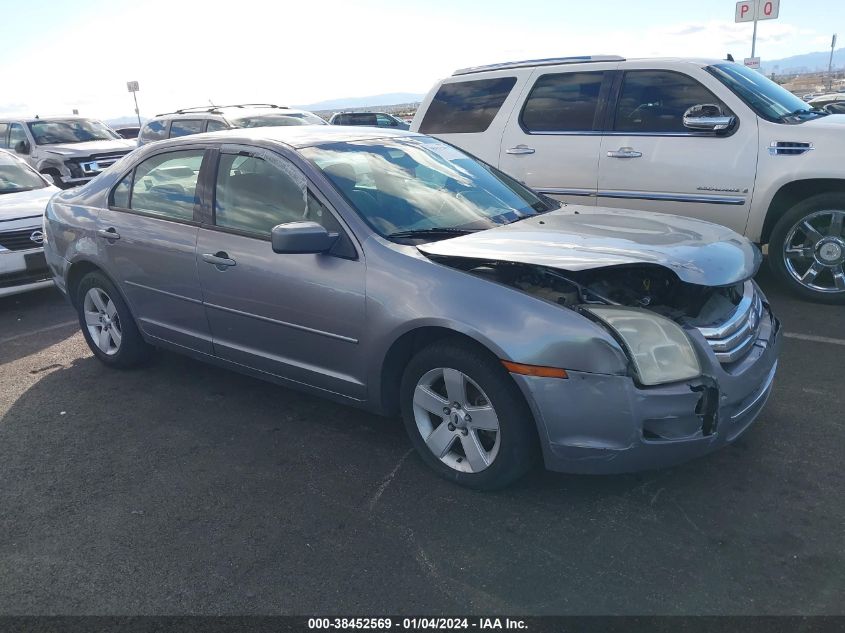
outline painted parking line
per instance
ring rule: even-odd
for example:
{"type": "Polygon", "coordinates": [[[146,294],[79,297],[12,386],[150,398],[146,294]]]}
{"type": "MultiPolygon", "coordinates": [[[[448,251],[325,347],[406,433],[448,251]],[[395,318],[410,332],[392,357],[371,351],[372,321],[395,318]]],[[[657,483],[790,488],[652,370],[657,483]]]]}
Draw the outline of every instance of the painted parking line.
{"type": "Polygon", "coordinates": [[[784,337],[794,339],[820,343],[845,346],[845,339],[841,339],[819,336],[787,332],[784,333],[784,337]]]}
{"type": "Polygon", "coordinates": [[[74,320],[72,321],[68,321],[56,324],[43,328],[37,330],[19,334],[13,336],[0,339],[0,345],[21,339],[40,334],[67,327],[74,325],[79,326],[79,320],[74,320]]]}

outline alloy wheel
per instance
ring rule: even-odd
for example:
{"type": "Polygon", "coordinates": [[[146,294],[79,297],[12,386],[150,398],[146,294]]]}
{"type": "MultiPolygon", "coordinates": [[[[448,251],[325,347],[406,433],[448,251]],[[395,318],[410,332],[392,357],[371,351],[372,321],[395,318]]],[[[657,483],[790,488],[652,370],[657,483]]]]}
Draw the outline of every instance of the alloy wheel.
{"type": "Polygon", "coordinates": [[[477,473],[489,467],[495,461],[500,445],[500,430],[498,417],[490,399],[479,386],[467,375],[457,370],[448,368],[436,368],[429,371],[420,378],[414,391],[413,412],[417,428],[428,448],[439,460],[451,468],[461,472],[477,473]]]}
{"type": "Polygon", "coordinates": [[[122,333],[120,321],[115,304],[105,291],[100,288],[94,287],[89,289],[84,298],[83,307],[86,327],[94,344],[104,353],[111,356],[119,351],[122,339],[122,333]]]}
{"type": "Polygon", "coordinates": [[[799,284],[815,292],[832,293],[845,293],[845,235],[843,235],[843,223],[845,223],[845,210],[820,210],[805,216],[790,229],[784,242],[784,261],[788,272],[799,284]]]}

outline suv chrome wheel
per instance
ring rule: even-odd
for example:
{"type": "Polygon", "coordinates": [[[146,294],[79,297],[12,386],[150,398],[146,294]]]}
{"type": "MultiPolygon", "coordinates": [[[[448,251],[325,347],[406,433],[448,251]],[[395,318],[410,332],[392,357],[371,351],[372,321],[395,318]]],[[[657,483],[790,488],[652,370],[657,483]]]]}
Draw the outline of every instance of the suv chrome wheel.
{"type": "Polygon", "coordinates": [[[816,292],[831,293],[845,293],[845,238],[843,234],[843,220],[845,220],[845,210],[820,210],[808,215],[792,226],[783,244],[785,265],[790,275],[801,285],[816,292]]]}
{"type": "Polygon", "coordinates": [[[92,340],[102,352],[110,356],[118,353],[121,344],[122,334],[120,319],[115,304],[106,292],[99,288],[93,287],[88,290],[84,297],[83,308],[86,326],[92,340]]]}
{"type": "Polygon", "coordinates": [[[417,383],[413,397],[413,416],[420,434],[429,450],[444,464],[458,472],[477,473],[489,467],[497,457],[500,444],[499,420],[491,401],[481,388],[467,375],[455,369],[445,368],[435,368],[424,374],[417,383]]]}

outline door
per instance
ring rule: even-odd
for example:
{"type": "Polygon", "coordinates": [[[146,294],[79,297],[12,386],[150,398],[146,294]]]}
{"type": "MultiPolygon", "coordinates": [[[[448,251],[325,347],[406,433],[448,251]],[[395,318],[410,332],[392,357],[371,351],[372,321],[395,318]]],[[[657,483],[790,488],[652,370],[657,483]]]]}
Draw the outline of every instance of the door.
{"type": "Polygon", "coordinates": [[[570,68],[563,72],[537,69],[529,82],[530,88],[522,106],[514,109],[506,127],[501,143],[499,168],[536,190],[563,201],[578,204],[595,204],[602,120],[612,80],[612,70],[618,63],[591,63],[570,68]]]}
{"type": "Polygon", "coordinates": [[[599,173],[599,205],[670,213],[703,219],[725,225],[741,233],[745,231],[756,173],[757,141],[757,118],[745,115],[741,118],[702,83],[707,77],[696,78],[674,70],[627,70],[622,76],[615,107],[608,119],[608,130],[602,139],[599,173]],[[683,117],[687,109],[696,105],[715,105],[723,115],[738,117],[732,130],[721,132],[705,132],[690,130],[684,126],[683,117]]]}
{"type": "Polygon", "coordinates": [[[284,378],[358,399],[365,398],[365,359],[358,344],[365,324],[365,270],[363,261],[335,215],[308,186],[305,176],[289,161],[271,152],[240,147],[224,147],[219,155],[212,208],[212,224],[199,228],[197,265],[216,355],[222,358],[284,378]],[[342,235],[331,254],[277,254],[271,249],[270,234],[274,225],[301,220],[315,221],[342,235]]]}
{"type": "Polygon", "coordinates": [[[109,273],[117,282],[127,298],[140,327],[146,334],[183,347],[208,354],[212,353],[211,338],[202,302],[195,257],[198,223],[194,219],[198,209],[197,184],[205,150],[198,148],[156,154],[138,165],[117,184],[110,194],[109,207],[100,211],[97,226],[98,249],[109,273]]]}

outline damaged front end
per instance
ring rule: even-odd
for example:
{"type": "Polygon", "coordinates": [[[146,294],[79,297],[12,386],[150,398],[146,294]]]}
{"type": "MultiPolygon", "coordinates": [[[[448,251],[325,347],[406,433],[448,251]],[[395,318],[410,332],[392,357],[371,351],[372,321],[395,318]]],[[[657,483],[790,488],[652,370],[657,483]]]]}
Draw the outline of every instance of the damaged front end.
{"type": "Polygon", "coordinates": [[[467,273],[511,288],[579,313],[606,328],[626,351],[631,363],[629,376],[609,376],[568,370],[571,379],[553,388],[539,388],[539,379],[518,377],[521,387],[536,401],[536,414],[543,419],[550,442],[545,454],[548,468],[569,472],[620,472],[665,466],[699,456],[737,438],[754,420],[767,399],[775,372],[779,342],[779,325],[754,281],[745,278],[722,286],[708,286],[682,281],[674,271],[657,264],[630,264],[578,270],[564,270],[522,262],[477,259],[428,254],[429,258],[467,273]],[[670,366],[672,373],[660,372],[670,366]]]}

